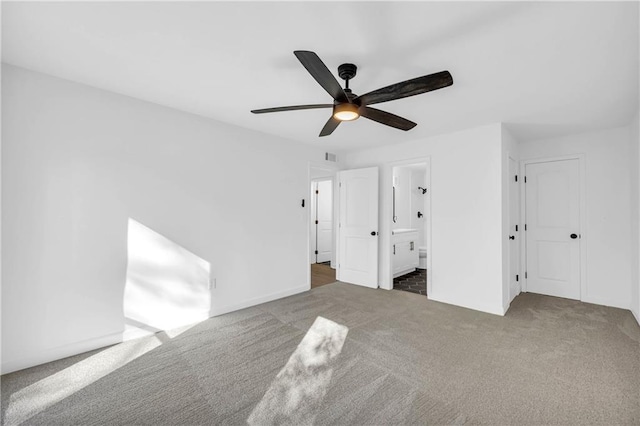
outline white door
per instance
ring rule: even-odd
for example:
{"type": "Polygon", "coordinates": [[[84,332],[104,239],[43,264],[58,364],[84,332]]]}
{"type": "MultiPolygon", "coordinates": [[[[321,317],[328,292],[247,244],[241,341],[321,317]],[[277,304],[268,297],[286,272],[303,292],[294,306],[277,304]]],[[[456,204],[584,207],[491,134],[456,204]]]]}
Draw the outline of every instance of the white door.
{"type": "Polygon", "coordinates": [[[519,224],[519,218],[520,206],[518,174],[516,160],[509,158],[509,252],[509,276],[510,288],[509,293],[511,301],[520,291],[520,249],[520,235],[522,235],[519,224]]]}
{"type": "Polygon", "coordinates": [[[331,261],[333,242],[333,228],[332,224],[333,220],[332,193],[332,181],[329,180],[317,182],[316,195],[316,254],[316,262],[319,263],[331,261]]]}
{"type": "Polygon", "coordinates": [[[526,204],[526,227],[527,291],[537,293],[580,300],[580,212],[579,159],[566,160],[527,164],[525,172],[526,204]]]}
{"type": "Polygon", "coordinates": [[[338,172],[339,186],[339,238],[337,280],[374,288],[378,288],[378,167],[344,171],[338,172]]]}

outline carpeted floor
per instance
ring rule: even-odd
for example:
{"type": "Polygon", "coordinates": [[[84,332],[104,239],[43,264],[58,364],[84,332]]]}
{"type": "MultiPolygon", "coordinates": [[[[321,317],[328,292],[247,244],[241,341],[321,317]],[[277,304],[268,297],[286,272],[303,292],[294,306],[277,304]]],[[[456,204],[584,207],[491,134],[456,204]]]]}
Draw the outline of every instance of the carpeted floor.
{"type": "Polygon", "coordinates": [[[336,282],[284,299],[207,320],[186,330],[163,333],[7,375],[2,377],[2,424],[67,425],[113,425],[136,424],[172,425],[221,424],[340,424],[348,425],[397,424],[603,424],[640,424],[640,329],[629,311],[532,294],[519,295],[504,318],[434,302],[420,295],[399,291],[375,290],[336,282]]]}

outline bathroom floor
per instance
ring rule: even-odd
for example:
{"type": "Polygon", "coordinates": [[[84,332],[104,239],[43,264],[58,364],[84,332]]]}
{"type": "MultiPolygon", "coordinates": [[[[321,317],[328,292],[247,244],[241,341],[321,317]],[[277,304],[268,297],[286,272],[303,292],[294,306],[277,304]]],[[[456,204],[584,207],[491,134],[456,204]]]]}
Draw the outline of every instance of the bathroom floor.
{"type": "Polygon", "coordinates": [[[416,269],[415,271],[398,277],[393,279],[393,288],[397,290],[406,291],[423,295],[427,295],[426,288],[427,269],[416,269]]]}

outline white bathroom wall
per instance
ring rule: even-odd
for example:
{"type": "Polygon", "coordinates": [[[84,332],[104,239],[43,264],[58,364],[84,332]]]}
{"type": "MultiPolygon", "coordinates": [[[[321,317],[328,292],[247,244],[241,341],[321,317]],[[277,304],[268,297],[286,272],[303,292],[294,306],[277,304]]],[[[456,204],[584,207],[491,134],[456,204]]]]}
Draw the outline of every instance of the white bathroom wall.
{"type": "Polygon", "coordinates": [[[128,222],[131,218],[210,264],[213,286],[211,290],[211,314],[219,314],[308,289],[308,208],[301,208],[301,200],[309,197],[309,163],[323,161],[324,151],[38,73],[2,65],[2,244],[2,369],[4,373],[120,341],[124,327],[123,302],[127,265],[128,222]]]}
{"type": "Polygon", "coordinates": [[[402,229],[411,228],[411,219],[410,215],[411,209],[411,170],[403,167],[396,167],[393,171],[394,175],[395,197],[395,210],[397,219],[395,223],[393,223],[393,229],[402,229]]]}
{"type": "Polygon", "coordinates": [[[416,170],[415,169],[411,171],[411,187],[410,185],[411,194],[410,228],[418,229],[418,246],[421,247],[425,246],[426,236],[425,231],[426,233],[426,215],[418,218],[417,213],[420,212],[424,215],[427,213],[425,209],[425,200],[428,194],[424,194],[417,188],[419,187],[426,188],[426,165],[416,170]]]}
{"type": "Polygon", "coordinates": [[[631,231],[631,192],[630,149],[629,142],[630,126],[620,128],[569,136],[561,138],[521,143],[519,147],[521,160],[546,158],[584,153],[585,161],[586,211],[586,222],[581,232],[586,248],[586,276],[580,279],[586,280],[586,294],[581,295],[582,301],[628,309],[631,308],[630,295],[632,291],[631,278],[632,265],[631,252],[632,244],[631,231]]]}
{"type": "Polygon", "coordinates": [[[345,168],[356,168],[381,165],[380,245],[380,287],[392,289],[391,270],[391,199],[392,163],[426,157],[430,157],[431,225],[431,248],[432,254],[431,299],[500,315],[504,314],[502,272],[502,182],[501,163],[502,159],[501,124],[493,124],[467,130],[389,146],[357,151],[343,155],[345,168]]]}

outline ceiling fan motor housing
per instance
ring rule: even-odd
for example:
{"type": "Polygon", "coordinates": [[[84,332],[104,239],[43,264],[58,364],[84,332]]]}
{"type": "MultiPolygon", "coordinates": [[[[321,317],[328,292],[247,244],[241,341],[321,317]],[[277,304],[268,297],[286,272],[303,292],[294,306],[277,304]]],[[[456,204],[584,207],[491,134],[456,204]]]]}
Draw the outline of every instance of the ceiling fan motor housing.
{"type": "Polygon", "coordinates": [[[356,74],[357,70],[357,66],[353,64],[349,63],[344,63],[346,64],[341,64],[338,68],[338,73],[340,78],[347,80],[354,78],[356,74]]]}

